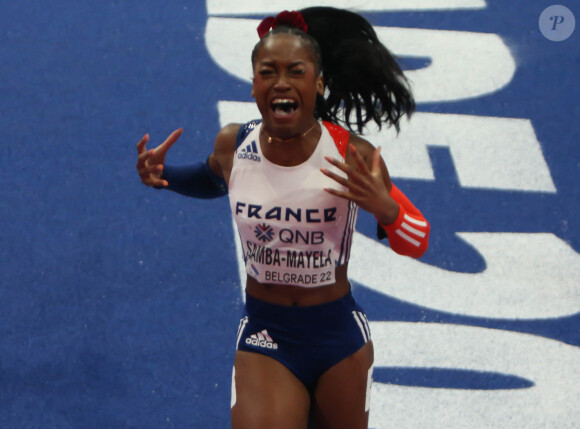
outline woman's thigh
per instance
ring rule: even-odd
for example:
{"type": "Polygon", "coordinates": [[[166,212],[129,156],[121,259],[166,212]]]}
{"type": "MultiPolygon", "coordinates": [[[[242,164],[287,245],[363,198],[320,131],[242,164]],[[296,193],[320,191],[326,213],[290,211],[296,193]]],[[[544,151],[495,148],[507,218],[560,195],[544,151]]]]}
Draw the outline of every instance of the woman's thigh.
{"type": "Polygon", "coordinates": [[[373,345],[370,340],[360,349],[326,371],[320,378],[313,396],[312,411],[316,429],[366,429],[368,425],[368,404],[374,356],[373,345]]]}
{"type": "Polygon", "coordinates": [[[290,370],[277,361],[267,356],[251,352],[237,351],[235,356],[234,371],[234,383],[231,414],[233,429],[307,429],[310,404],[310,397],[306,388],[294,375],[290,370]]]}

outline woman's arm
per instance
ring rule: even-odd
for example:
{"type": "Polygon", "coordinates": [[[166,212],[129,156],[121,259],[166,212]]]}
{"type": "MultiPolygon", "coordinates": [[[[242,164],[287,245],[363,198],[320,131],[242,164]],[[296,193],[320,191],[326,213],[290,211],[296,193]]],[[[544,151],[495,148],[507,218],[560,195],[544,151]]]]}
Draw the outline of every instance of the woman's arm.
{"type": "Polygon", "coordinates": [[[328,193],[356,202],[359,206],[375,216],[379,224],[388,237],[391,247],[396,253],[417,258],[423,255],[427,249],[430,228],[429,224],[421,213],[399,189],[392,184],[387,168],[380,154],[380,148],[375,149],[368,141],[356,136],[351,136],[345,163],[328,157],[327,160],[345,173],[347,178],[339,176],[325,169],[320,170],[326,175],[347,188],[347,191],[339,191],[332,189],[325,189],[328,193]]]}
{"type": "Polygon", "coordinates": [[[216,198],[227,194],[226,173],[228,178],[231,167],[231,161],[235,147],[235,139],[239,125],[232,124],[225,127],[218,133],[214,143],[214,149],[205,162],[199,162],[182,166],[170,166],[165,164],[166,154],[170,147],[177,141],[183,130],[179,129],[173,132],[168,139],[156,148],[148,151],[145,146],[150,136],[146,136],[137,144],[138,154],[137,170],[144,184],[160,189],[167,189],[190,197],[206,199],[216,198]]]}

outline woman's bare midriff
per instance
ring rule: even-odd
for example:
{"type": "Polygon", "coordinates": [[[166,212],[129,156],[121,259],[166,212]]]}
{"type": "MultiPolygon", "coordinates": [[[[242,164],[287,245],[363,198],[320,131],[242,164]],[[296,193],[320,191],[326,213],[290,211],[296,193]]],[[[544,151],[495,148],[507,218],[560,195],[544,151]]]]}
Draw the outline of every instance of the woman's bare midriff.
{"type": "Polygon", "coordinates": [[[290,306],[308,306],[317,305],[337,300],[345,296],[350,290],[350,284],[347,278],[347,266],[346,265],[336,268],[335,275],[336,282],[330,285],[317,287],[304,287],[275,284],[263,284],[249,276],[247,277],[246,290],[247,294],[255,298],[272,304],[290,306]]]}

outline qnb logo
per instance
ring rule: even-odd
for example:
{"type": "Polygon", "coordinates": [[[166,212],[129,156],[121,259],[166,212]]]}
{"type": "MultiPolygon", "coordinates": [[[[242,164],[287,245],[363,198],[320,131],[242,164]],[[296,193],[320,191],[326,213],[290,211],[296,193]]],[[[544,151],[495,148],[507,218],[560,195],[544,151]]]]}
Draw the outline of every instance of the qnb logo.
{"type": "Polygon", "coordinates": [[[240,150],[240,151],[237,155],[239,159],[247,159],[252,161],[261,162],[261,158],[258,154],[257,146],[255,140],[249,144],[240,150]]]}
{"type": "Polygon", "coordinates": [[[273,239],[274,235],[274,231],[272,227],[264,223],[256,226],[254,230],[255,235],[260,241],[265,242],[269,242],[273,239]]]}

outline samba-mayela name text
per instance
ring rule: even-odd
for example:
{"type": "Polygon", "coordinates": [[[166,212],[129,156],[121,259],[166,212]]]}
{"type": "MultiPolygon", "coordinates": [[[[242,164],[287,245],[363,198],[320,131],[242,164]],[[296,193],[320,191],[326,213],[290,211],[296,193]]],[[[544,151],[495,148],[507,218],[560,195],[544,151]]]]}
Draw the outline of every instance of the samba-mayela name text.
{"type": "Polygon", "coordinates": [[[325,250],[302,251],[292,250],[287,250],[282,252],[278,249],[273,249],[248,241],[247,242],[247,250],[245,255],[247,259],[263,265],[280,266],[284,263],[286,267],[293,268],[322,268],[328,266],[332,266],[331,249],[325,250]]]}

